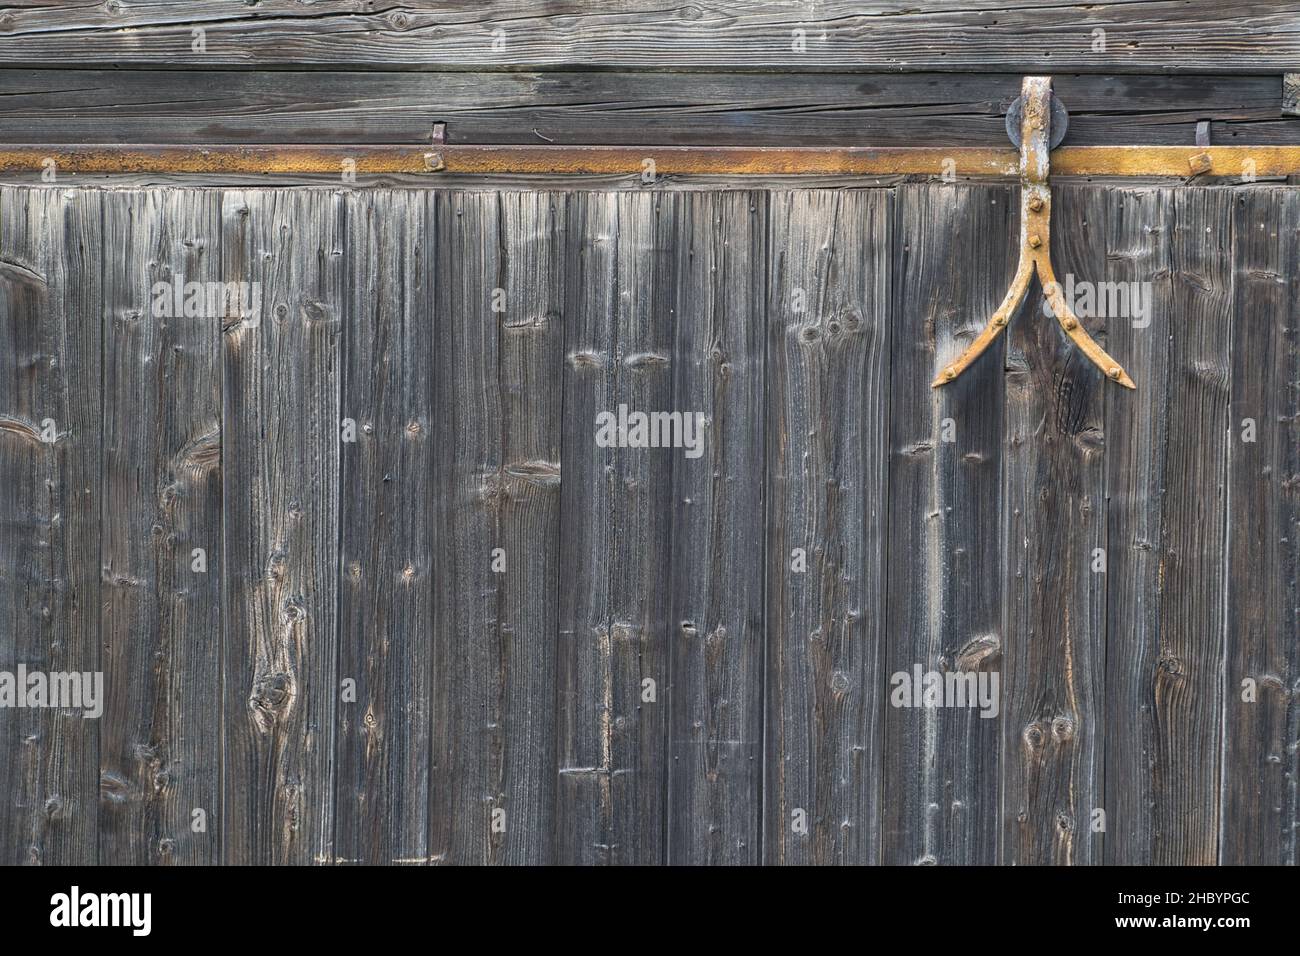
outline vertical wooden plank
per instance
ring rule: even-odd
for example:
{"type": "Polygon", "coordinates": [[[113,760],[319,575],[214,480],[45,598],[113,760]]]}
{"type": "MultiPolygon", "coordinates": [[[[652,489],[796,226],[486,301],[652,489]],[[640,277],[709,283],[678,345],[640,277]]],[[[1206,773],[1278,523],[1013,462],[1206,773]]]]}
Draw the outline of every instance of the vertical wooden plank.
{"type": "Polygon", "coordinates": [[[504,310],[499,313],[500,366],[497,383],[502,395],[503,472],[498,478],[500,493],[500,546],[505,550],[506,575],[497,577],[503,586],[502,672],[510,677],[503,698],[504,756],[503,806],[507,809],[507,839],[500,860],[513,864],[547,864],[553,860],[556,775],[555,734],[556,644],[558,617],[563,322],[566,239],[566,194],[550,192],[505,192],[500,195],[504,264],[501,284],[504,310]]]}
{"type": "Polygon", "coordinates": [[[223,194],[223,270],[226,281],[248,281],[260,296],[261,310],[228,325],[224,336],[223,457],[225,582],[223,843],[226,863],[297,864],[333,861],[334,738],[338,685],[338,474],[340,438],[339,337],[345,306],[344,196],[332,191],[258,190],[223,194]]]}
{"type": "Polygon", "coordinates": [[[1231,865],[1296,864],[1297,780],[1300,776],[1296,745],[1300,723],[1300,515],[1300,291],[1300,193],[1271,187],[1238,191],[1234,208],[1234,303],[1231,343],[1231,411],[1228,423],[1228,571],[1222,825],[1219,863],[1231,865]]]}
{"type": "Polygon", "coordinates": [[[242,303],[221,282],[220,193],[210,191],[155,190],[104,194],[103,576],[102,661],[109,696],[100,735],[99,861],[116,865],[219,862],[220,711],[221,587],[221,324],[237,316],[242,303]]]}
{"type": "Polygon", "coordinates": [[[1148,291],[1149,323],[1113,322],[1108,329],[1109,350],[1120,359],[1138,386],[1132,393],[1106,389],[1107,573],[1105,763],[1105,863],[1130,865],[1150,862],[1155,822],[1151,768],[1156,750],[1157,723],[1150,696],[1159,653],[1161,618],[1161,553],[1169,424],[1171,328],[1175,318],[1172,279],[1173,197],[1168,189],[1118,189],[1105,191],[1107,277],[1148,291]]]}
{"type": "MultiPolygon", "coordinates": [[[[0,470],[0,670],[99,673],[100,570],[101,368],[101,194],[60,188],[2,188],[0,196],[0,470]]],[[[98,781],[98,723],[77,709],[48,708],[0,708],[0,780],[5,781],[4,810],[0,814],[0,859],[9,864],[87,865],[96,862],[98,781]]],[[[101,698],[116,690],[104,685],[101,698]]]]}
{"type": "MultiPolygon", "coordinates": [[[[1106,382],[1099,371],[1062,335],[1037,287],[1007,335],[1006,443],[1002,516],[1006,524],[1005,595],[1006,633],[1003,652],[1003,863],[1021,865],[1076,865],[1100,862],[1103,846],[1091,829],[1092,810],[1103,803],[1105,595],[1104,391],[1106,382]]],[[[1094,186],[1053,190],[1053,259],[1063,293],[1090,334],[1104,344],[1107,329],[1130,318],[1099,315],[1121,305],[1117,297],[1090,294],[1109,280],[1105,250],[1104,194],[1094,186]]]]}
{"type": "MultiPolygon", "coordinates": [[[[669,863],[724,865],[759,863],[763,756],[764,472],[766,257],[766,195],[737,191],[682,194],[671,242],[676,259],[675,290],[676,334],[672,354],[673,410],[707,425],[698,436],[701,447],[640,450],[640,455],[672,462],[671,719],[668,800],[669,863]]],[[[647,400],[635,404],[629,396],[629,406],[660,411],[666,406],[647,400]]],[[[646,580],[662,577],[665,567],[648,564],[646,580]]],[[[639,363],[626,355],[619,372],[625,375],[639,363]]],[[[644,542],[645,534],[624,536],[644,542]]]]}
{"type": "MultiPolygon", "coordinates": [[[[1225,478],[1228,430],[1228,348],[1233,304],[1231,191],[1213,190],[1167,191],[1171,286],[1166,318],[1157,296],[1151,328],[1117,340],[1116,353],[1136,358],[1130,370],[1138,384],[1134,408],[1112,396],[1107,414],[1120,445],[1109,473],[1111,555],[1124,562],[1108,583],[1108,694],[1113,712],[1107,725],[1132,727],[1125,740],[1113,739],[1107,756],[1108,862],[1195,865],[1213,864],[1218,857],[1220,749],[1224,657],[1225,478]],[[1159,339],[1167,337],[1167,356],[1161,357],[1159,339]]],[[[1128,230],[1164,228],[1160,222],[1130,218],[1128,230]]]]}
{"type": "MultiPolygon", "coordinates": [[[[609,827],[607,859],[612,863],[661,863],[666,859],[668,842],[668,728],[678,702],[679,673],[668,653],[669,622],[685,620],[688,613],[670,598],[673,518],[673,483],[683,452],[675,448],[632,447],[612,448],[610,539],[603,542],[603,558],[608,562],[609,618],[605,627],[608,683],[582,692],[608,694],[608,763],[602,768],[609,778],[609,827]]],[[[638,191],[618,196],[615,318],[611,345],[612,399],[607,414],[684,411],[672,387],[688,357],[674,343],[675,313],[684,306],[677,296],[684,278],[682,251],[692,245],[687,196],[638,191]]],[[[593,443],[596,433],[594,421],[579,441],[593,443]]]]}
{"type": "MultiPolygon", "coordinates": [[[[612,193],[582,192],[570,197],[563,386],[563,481],[561,491],[560,580],[557,707],[558,784],[556,818],[556,861],[565,864],[609,863],[615,860],[612,745],[614,694],[611,647],[612,597],[608,553],[614,530],[616,448],[599,446],[595,440],[596,415],[616,409],[615,384],[618,246],[621,238],[618,197],[612,193]]],[[[626,846],[618,854],[626,859],[626,846]]]]}
{"type": "Polygon", "coordinates": [[[555,779],[554,695],[559,533],[561,360],[565,209],[562,194],[530,193],[440,193],[437,197],[439,339],[435,351],[436,407],[440,409],[434,484],[440,489],[436,633],[447,649],[438,653],[434,693],[452,695],[448,713],[435,714],[435,781],[432,791],[436,851],[454,862],[545,863],[552,859],[555,779]]]}
{"type": "Polygon", "coordinates": [[[434,418],[432,369],[434,235],[428,230],[428,193],[374,189],[348,196],[348,307],[342,319],[341,415],[355,423],[354,440],[340,445],[340,533],[339,682],[354,681],[356,694],[339,702],[335,847],[339,861],[373,863],[426,861],[428,852],[433,554],[432,533],[434,418]]]}
{"type": "MultiPolygon", "coordinates": [[[[1001,350],[992,350],[953,384],[935,390],[929,386],[941,364],[957,356],[1002,300],[1016,264],[1014,191],[1005,187],[904,187],[899,193],[890,377],[890,447],[887,592],[889,596],[882,678],[891,703],[885,708],[882,861],[888,863],[990,864],[998,859],[1000,713],[979,706],[927,707],[894,705],[919,673],[951,673],[992,690],[1005,640],[1001,575],[1004,551],[1001,522],[1005,377],[1001,350]]],[[[1007,700],[1001,688],[993,700],[1007,700]]]]}
{"type": "Polygon", "coordinates": [[[1219,757],[1223,710],[1224,625],[1226,553],[1225,526],[1229,343],[1233,304],[1231,191],[1188,190],[1175,192],[1175,231],[1172,243],[1175,278],[1170,379],[1169,426],[1164,529],[1161,644],[1154,677],[1154,705],[1158,727],[1154,793],[1157,809],[1153,863],[1209,866],[1217,861],[1220,774],[1219,757]]]}
{"type": "Polygon", "coordinates": [[[599,417],[627,414],[678,410],[673,390],[678,365],[687,359],[674,344],[674,314],[681,306],[678,284],[683,242],[689,244],[686,197],[676,194],[631,193],[575,196],[570,229],[573,243],[570,307],[566,318],[564,433],[565,465],[561,575],[560,754],[557,838],[559,860],[570,863],[658,863],[667,859],[667,748],[678,677],[667,649],[677,615],[670,597],[673,477],[681,449],[619,446],[633,431],[620,425],[598,442],[599,417]]]}
{"type": "MultiPolygon", "coordinates": [[[[882,732],[888,687],[880,670],[885,633],[885,512],[888,451],[890,332],[894,195],[880,191],[799,190],[773,194],[770,200],[770,302],[767,355],[767,670],[764,858],[771,863],[877,863],[880,852],[882,732]]],[[[903,331],[909,348],[916,331],[908,320],[903,331]]]]}
{"type": "Polygon", "coordinates": [[[435,280],[437,338],[434,354],[435,407],[441,412],[435,430],[435,487],[439,488],[437,550],[435,557],[435,641],[446,643],[433,676],[435,697],[447,698],[447,713],[434,713],[434,781],[431,787],[430,827],[438,834],[432,853],[457,864],[488,862],[503,840],[491,836],[491,815],[501,796],[500,670],[494,665],[500,656],[501,625],[491,551],[500,545],[494,480],[501,472],[501,398],[497,383],[499,331],[490,302],[500,274],[500,214],[495,194],[438,192],[435,196],[434,232],[438,238],[435,280]]]}

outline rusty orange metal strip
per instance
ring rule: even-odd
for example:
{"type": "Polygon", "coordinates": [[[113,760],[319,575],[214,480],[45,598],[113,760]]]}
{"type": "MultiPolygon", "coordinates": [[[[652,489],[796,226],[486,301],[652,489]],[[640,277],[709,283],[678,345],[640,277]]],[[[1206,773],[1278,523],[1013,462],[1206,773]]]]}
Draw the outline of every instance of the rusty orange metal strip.
{"type": "MultiPolygon", "coordinates": [[[[923,175],[937,177],[1019,178],[1019,153],[1012,148],[824,147],[515,146],[469,146],[465,145],[349,147],[293,146],[149,146],[93,145],[61,146],[21,145],[0,148],[0,172],[39,172],[53,164],[56,171],[69,173],[288,174],[336,174],[347,168],[359,174],[527,174],[550,175],[586,174],[723,175],[923,175]]],[[[1080,146],[1052,150],[1052,174],[1059,176],[1122,176],[1184,178],[1205,175],[1254,179],[1300,174],[1300,146],[1080,146]]]]}

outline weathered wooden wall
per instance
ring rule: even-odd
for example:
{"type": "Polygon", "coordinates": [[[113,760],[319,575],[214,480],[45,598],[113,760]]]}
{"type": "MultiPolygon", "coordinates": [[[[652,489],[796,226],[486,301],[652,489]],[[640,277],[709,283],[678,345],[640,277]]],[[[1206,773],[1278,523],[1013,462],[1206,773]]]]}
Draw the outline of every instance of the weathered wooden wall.
{"type": "Polygon", "coordinates": [[[1293,188],[1058,188],[1056,266],[1080,280],[1151,282],[1152,324],[1088,321],[1139,382],[1136,393],[1111,387],[1063,341],[1032,295],[1003,344],[949,389],[927,385],[996,304],[1010,276],[1018,216],[1010,186],[911,185],[859,190],[716,191],[3,188],[0,197],[0,668],[104,670],[109,706],[97,722],[59,711],[0,710],[0,860],[7,863],[626,862],[719,863],[1296,863],[1300,665],[1300,196],[1293,188]],[[593,416],[618,405],[707,415],[705,454],[598,447],[593,416]],[[1000,673],[1001,715],[889,706],[890,675],[922,668],[1000,673]],[[151,286],[174,278],[260,284],[260,307],[216,318],[154,316],[151,286]]]}
{"type": "MultiPolygon", "coordinates": [[[[927,387],[1002,297],[1018,230],[1013,188],[876,179],[439,179],[378,180],[69,176],[41,186],[35,168],[0,187],[0,668],[102,669],[110,692],[103,717],[0,708],[0,862],[1161,863],[1297,863],[1300,658],[1300,201],[1292,188],[1057,187],[1056,265],[1081,280],[1151,282],[1152,324],[1090,322],[1140,384],[1136,394],[1105,386],[1029,301],[1000,347],[951,388],[927,387]],[[618,405],[705,413],[706,454],[597,447],[593,416],[618,405]],[[889,707],[890,675],[916,666],[1000,674],[1002,714],[889,707]],[[176,278],[259,284],[259,307],[204,319],[152,315],[152,284],[176,278]]],[[[1300,3],[1202,0],[751,2],[657,5],[635,0],[40,2],[0,10],[0,143],[424,144],[440,121],[450,143],[1003,146],[1003,116],[1026,73],[1049,73],[1071,115],[1067,144],[1191,144],[1202,122],[1215,144],[1295,143],[1300,3]]]]}
{"type": "Polygon", "coordinates": [[[0,24],[0,64],[46,66],[93,62],[109,68],[157,65],[179,68],[309,65],[318,68],[402,69],[585,66],[605,68],[913,71],[931,69],[975,71],[1282,72],[1293,69],[1300,55],[1295,3],[1290,0],[1243,0],[1229,7],[1214,0],[1102,0],[1084,5],[1072,0],[932,0],[824,0],[814,5],[772,0],[713,0],[709,3],[648,4],[642,0],[394,0],[263,0],[252,6],[244,0],[115,0],[93,5],[54,1],[7,8],[0,24]]]}

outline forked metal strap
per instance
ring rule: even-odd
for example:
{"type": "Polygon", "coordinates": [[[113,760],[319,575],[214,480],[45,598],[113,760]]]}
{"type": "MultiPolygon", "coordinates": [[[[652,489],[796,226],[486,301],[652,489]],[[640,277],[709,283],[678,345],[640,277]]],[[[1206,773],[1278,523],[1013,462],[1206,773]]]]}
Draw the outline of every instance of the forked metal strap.
{"type": "Polygon", "coordinates": [[[1023,84],[1023,108],[1020,162],[1021,194],[1021,248],[1016,274],[1004,299],[982,331],[956,360],[942,369],[931,386],[936,387],[952,382],[988,348],[1007,325],[1011,316],[1024,298],[1035,270],[1055,316],[1065,334],[1108,378],[1128,388],[1137,387],[1124,369],[1090,337],[1067,304],[1053,270],[1050,253],[1051,193],[1049,183],[1051,77],[1025,77],[1023,84]]]}

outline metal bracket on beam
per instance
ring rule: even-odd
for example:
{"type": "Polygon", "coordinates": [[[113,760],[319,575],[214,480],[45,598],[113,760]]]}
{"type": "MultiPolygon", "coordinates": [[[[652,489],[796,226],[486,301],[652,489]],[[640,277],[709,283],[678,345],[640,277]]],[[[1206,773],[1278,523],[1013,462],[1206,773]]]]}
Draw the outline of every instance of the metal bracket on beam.
{"type": "Polygon", "coordinates": [[[1050,77],[1026,77],[1023,83],[1020,162],[1021,182],[1021,248],[1017,270],[1007,294],[982,331],[957,359],[942,370],[931,386],[938,387],[953,381],[989,347],[1006,326],[1027,292],[1033,273],[1037,273],[1053,312],[1064,333],[1109,379],[1131,389],[1136,387],[1124,369],[1089,336],[1066,302],[1055,276],[1050,253],[1050,230],[1051,192],[1048,182],[1051,135],[1054,117],[1050,77]]]}

